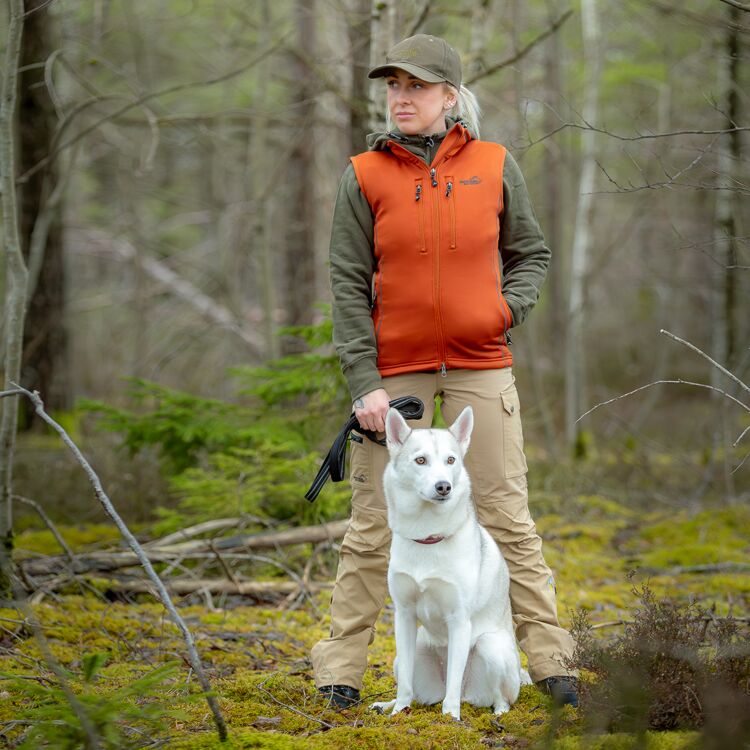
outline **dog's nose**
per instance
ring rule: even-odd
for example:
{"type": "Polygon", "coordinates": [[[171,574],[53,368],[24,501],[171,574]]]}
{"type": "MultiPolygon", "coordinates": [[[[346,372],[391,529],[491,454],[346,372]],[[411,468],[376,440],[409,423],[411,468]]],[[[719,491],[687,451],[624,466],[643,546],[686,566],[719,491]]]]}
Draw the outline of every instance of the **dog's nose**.
{"type": "Polygon", "coordinates": [[[450,493],[451,489],[451,484],[445,481],[436,482],[435,489],[438,495],[442,496],[446,496],[450,493]]]}

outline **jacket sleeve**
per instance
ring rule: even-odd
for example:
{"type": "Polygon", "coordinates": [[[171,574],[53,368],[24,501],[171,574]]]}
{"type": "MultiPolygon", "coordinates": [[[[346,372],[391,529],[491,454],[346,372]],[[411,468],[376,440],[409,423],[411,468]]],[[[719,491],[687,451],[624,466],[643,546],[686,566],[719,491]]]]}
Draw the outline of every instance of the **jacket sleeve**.
{"type": "Polygon", "coordinates": [[[503,294],[512,312],[514,326],[521,324],[537,300],[549,265],[551,251],[547,246],[532,207],[523,176],[514,158],[506,152],[503,170],[503,211],[500,236],[500,253],[503,272],[503,294]]]}
{"type": "Polygon", "coordinates": [[[382,386],[382,380],[377,367],[377,344],[371,314],[372,280],[375,268],[373,248],[373,218],[370,206],[360,189],[351,162],[342,176],[335,203],[330,245],[330,273],[332,294],[333,340],[353,400],[382,386]]]}

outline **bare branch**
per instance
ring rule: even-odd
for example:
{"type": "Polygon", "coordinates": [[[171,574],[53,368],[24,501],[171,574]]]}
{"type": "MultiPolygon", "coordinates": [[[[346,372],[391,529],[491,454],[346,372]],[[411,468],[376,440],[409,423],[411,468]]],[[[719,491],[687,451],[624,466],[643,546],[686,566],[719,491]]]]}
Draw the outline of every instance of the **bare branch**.
{"type": "Polygon", "coordinates": [[[409,37],[417,33],[427,18],[431,10],[432,0],[424,0],[423,4],[408,31],[405,37],[409,37]]]}
{"type": "MultiPolygon", "coordinates": [[[[659,332],[686,346],[706,359],[720,371],[750,394],[750,387],[696,346],[685,340],[663,329],[659,332]]],[[[750,411],[744,404],[742,405],[750,411]]]]}
{"type": "Polygon", "coordinates": [[[750,5],[746,5],[736,1],[737,0],[719,0],[725,3],[744,12],[750,13],[750,5]]]}
{"type": "Polygon", "coordinates": [[[572,128],[582,130],[590,130],[621,141],[634,141],[667,138],[688,135],[724,135],[733,133],[750,131],[750,126],[733,127],[724,129],[702,130],[692,130],[688,129],[657,133],[642,133],[632,136],[628,136],[616,133],[603,128],[599,128],[587,123],[564,122],[559,126],[539,138],[526,144],[523,148],[527,149],[540,143],[567,128],[572,128]]]}
{"type": "Polygon", "coordinates": [[[515,54],[501,61],[470,77],[465,82],[467,86],[498,71],[515,63],[527,55],[532,49],[554,33],[573,15],[573,9],[571,8],[564,13],[546,29],[538,35],[526,45],[518,50],[515,54]]]}
{"type": "MultiPolygon", "coordinates": [[[[137,99],[131,100],[110,114],[100,118],[89,126],[84,128],[75,135],[55,148],[18,178],[19,182],[23,183],[53,159],[61,152],[97,129],[104,123],[110,121],[135,108],[141,107],[146,102],[170,94],[202,86],[209,86],[226,81],[243,73],[253,67],[278,49],[285,41],[291,32],[286,32],[243,66],[227,73],[201,81],[179,84],[145,94],[137,99]]],[[[111,96],[109,97],[94,97],[86,102],[83,106],[87,106],[92,103],[96,103],[104,98],[124,98],[111,96]]],[[[66,124],[70,122],[69,117],[66,124]]]]}
{"type": "Polygon", "coordinates": [[[681,379],[673,380],[660,380],[654,381],[639,387],[631,391],[600,403],[591,408],[579,417],[575,423],[579,422],[594,411],[603,406],[605,406],[656,385],[667,384],[684,384],[704,388],[718,392],[750,413],[750,407],[726,392],[714,386],[707,384],[688,381],[681,379]]]}
{"type": "Polygon", "coordinates": [[[75,555],[45,511],[37,502],[28,498],[16,494],[12,495],[13,500],[21,502],[34,508],[52,534],[59,545],[66,554],[74,569],[76,564],[75,555]]]}

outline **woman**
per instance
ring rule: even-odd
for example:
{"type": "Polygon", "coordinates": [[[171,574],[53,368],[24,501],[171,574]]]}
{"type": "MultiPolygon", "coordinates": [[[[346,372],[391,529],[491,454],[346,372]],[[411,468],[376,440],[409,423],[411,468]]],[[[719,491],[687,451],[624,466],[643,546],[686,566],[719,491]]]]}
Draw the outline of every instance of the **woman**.
{"type": "MultiPolygon", "coordinates": [[[[497,542],[510,568],[512,606],[518,642],[528,657],[529,673],[538,686],[560,703],[577,704],[576,679],[564,666],[573,649],[572,639],[557,621],[554,579],[543,558],[540,539],[528,510],[525,460],[518,397],[514,383],[508,330],[522,321],[536,301],[551,256],[534,216],[520,169],[502,146],[478,140],[478,107],[472,94],[461,84],[461,65],[457,52],[441,38],[420,34],[404,40],[389,50],[385,64],[370,70],[369,78],[386,78],[389,131],[368,136],[369,151],[354,157],[343,175],[336,201],[330,252],[335,344],[351,391],[355,413],[362,428],[382,432],[390,398],[417,395],[425,404],[424,417],[413,426],[430,427],[438,394],[443,415],[449,424],[468,403],[474,408],[475,426],[467,459],[479,519],[497,542]]],[[[390,536],[382,487],[387,449],[353,433],[351,459],[352,517],[341,547],[336,584],[331,597],[331,634],[311,649],[317,687],[341,708],[357,702],[375,624],[385,598],[390,536]]]]}

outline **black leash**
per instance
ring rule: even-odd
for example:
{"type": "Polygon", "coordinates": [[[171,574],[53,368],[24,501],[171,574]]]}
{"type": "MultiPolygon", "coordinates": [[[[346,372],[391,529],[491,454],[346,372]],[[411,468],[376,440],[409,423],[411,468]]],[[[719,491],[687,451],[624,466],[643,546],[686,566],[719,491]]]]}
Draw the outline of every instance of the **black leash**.
{"type": "MultiPolygon", "coordinates": [[[[315,479],[305,495],[306,499],[311,502],[315,500],[329,477],[334,482],[339,482],[343,480],[345,475],[345,462],[346,448],[350,433],[354,429],[372,441],[383,445],[387,442],[383,439],[378,439],[375,432],[361,428],[356,417],[353,412],[335,439],[317,474],[315,479]]],[[[420,419],[424,411],[424,404],[419,398],[412,396],[405,396],[390,401],[390,407],[397,409],[406,420],[420,419]]]]}

